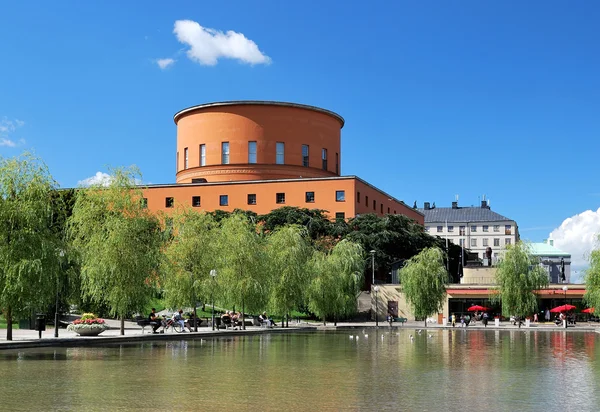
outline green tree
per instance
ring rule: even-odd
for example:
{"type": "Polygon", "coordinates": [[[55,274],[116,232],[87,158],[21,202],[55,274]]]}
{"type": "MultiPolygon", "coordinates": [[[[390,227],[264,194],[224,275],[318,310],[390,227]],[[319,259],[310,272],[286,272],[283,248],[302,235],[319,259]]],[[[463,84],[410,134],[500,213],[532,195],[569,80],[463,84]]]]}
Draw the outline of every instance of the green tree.
{"type": "Polygon", "coordinates": [[[132,313],[141,310],[154,294],[164,237],[158,217],[150,213],[144,204],[141,190],[133,184],[140,174],[135,168],[123,169],[114,169],[108,186],[96,185],[78,190],[77,197],[69,223],[69,231],[73,246],[79,255],[81,268],[81,283],[82,293],[95,303],[107,303],[111,315],[119,317],[121,321],[121,335],[124,335],[124,318],[132,313]]]}
{"type": "Polygon", "coordinates": [[[589,260],[590,265],[585,274],[586,291],[584,295],[584,300],[589,307],[595,308],[595,313],[600,312],[600,249],[595,249],[590,253],[589,260]]]}
{"type": "Polygon", "coordinates": [[[269,278],[271,283],[269,305],[270,310],[288,318],[291,310],[298,309],[303,302],[304,295],[309,282],[309,272],[306,267],[312,253],[312,249],[305,238],[306,230],[297,225],[288,225],[277,229],[268,236],[266,251],[268,269],[270,273],[269,278]]]}
{"type": "Polygon", "coordinates": [[[408,260],[400,272],[400,282],[407,301],[411,307],[411,309],[416,318],[422,318],[426,320],[427,317],[442,310],[446,295],[446,287],[448,283],[448,274],[444,265],[444,253],[440,248],[434,247],[423,249],[420,253],[408,260]]]}
{"type": "Polygon", "coordinates": [[[33,155],[26,153],[18,157],[9,159],[0,158],[0,307],[4,311],[7,321],[7,340],[12,340],[12,324],[14,316],[25,315],[30,317],[34,310],[44,308],[54,301],[57,291],[57,281],[60,269],[60,252],[63,248],[61,232],[57,227],[58,216],[63,212],[62,204],[57,197],[53,196],[57,186],[44,163],[33,155]]]}
{"type": "Polygon", "coordinates": [[[211,293],[211,281],[210,270],[216,267],[214,241],[217,235],[216,230],[216,224],[211,214],[199,213],[189,208],[177,211],[173,216],[173,237],[164,250],[165,259],[161,261],[161,284],[167,304],[170,308],[192,305],[196,317],[196,302],[199,295],[206,299],[211,293]]]}
{"type": "Polygon", "coordinates": [[[323,319],[323,324],[327,323],[325,318],[333,316],[336,323],[339,317],[356,313],[356,303],[358,294],[362,285],[362,274],[364,266],[363,248],[358,244],[344,239],[334,247],[331,252],[316,251],[311,259],[309,267],[312,273],[312,278],[308,290],[308,306],[311,311],[323,319]]]}
{"type": "Polygon", "coordinates": [[[219,264],[217,290],[223,304],[232,307],[240,304],[242,311],[242,326],[245,330],[245,311],[256,313],[264,309],[267,303],[269,291],[268,273],[264,267],[265,260],[264,239],[257,231],[256,225],[244,214],[234,213],[222,220],[220,231],[216,244],[218,253],[219,264]]]}
{"type": "Polygon", "coordinates": [[[496,287],[492,297],[492,301],[501,303],[502,307],[502,314],[506,317],[515,316],[524,317],[536,311],[538,306],[538,299],[535,292],[547,286],[548,284],[548,276],[545,270],[539,265],[539,261],[534,257],[530,253],[529,247],[523,242],[519,242],[514,245],[509,245],[503,257],[498,264],[495,277],[496,287]]]}

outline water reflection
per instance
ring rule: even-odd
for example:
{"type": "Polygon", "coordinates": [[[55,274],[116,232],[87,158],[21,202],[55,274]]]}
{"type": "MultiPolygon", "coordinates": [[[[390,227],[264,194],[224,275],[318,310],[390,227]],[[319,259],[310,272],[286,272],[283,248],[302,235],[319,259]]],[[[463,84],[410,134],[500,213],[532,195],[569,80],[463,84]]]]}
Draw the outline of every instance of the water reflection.
{"type": "Polygon", "coordinates": [[[57,348],[1,352],[3,385],[0,389],[0,405],[16,405],[25,410],[72,410],[103,409],[186,410],[202,408],[212,410],[317,410],[328,409],[459,410],[467,407],[471,410],[595,410],[600,401],[595,385],[600,370],[596,349],[598,334],[591,333],[539,332],[528,330],[505,331],[452,329],[423,331],[383,328],[378,330],[331,333],[267,334],[206,339],[116,345],[107,347],[57,348]]]}

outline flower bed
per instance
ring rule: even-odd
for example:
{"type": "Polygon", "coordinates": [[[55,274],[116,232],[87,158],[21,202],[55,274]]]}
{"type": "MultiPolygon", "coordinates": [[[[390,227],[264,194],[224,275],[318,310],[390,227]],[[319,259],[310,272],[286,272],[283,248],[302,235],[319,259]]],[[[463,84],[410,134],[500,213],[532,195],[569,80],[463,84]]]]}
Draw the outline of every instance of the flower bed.
{"type": "Polygon", "coordinates": [[[67,330],[75,332],[81,336],[96,336],[109,328],[109,326],[105,323],[104,319],[98,318],[92,313],[86,313],[79,319],[77,319],[67,326],[67,330]]]}

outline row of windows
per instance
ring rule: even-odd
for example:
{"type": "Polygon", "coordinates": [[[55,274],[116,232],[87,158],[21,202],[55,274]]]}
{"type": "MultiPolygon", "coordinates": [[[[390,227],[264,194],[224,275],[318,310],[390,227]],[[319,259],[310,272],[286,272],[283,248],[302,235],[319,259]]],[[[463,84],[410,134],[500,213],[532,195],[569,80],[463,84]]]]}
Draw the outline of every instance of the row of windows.
{"type": "MultiPolygon", "coordinates": [[[[372,208],[376,213],[377,209],[377,204],[376,200],[372,200],[372,208]]],[[[361,203],[361,194],[358,190],[357,193],[357,197],[356,195],[357,203],[361,203]]],[[[369,207],[369,197],[365,195],[365,206],[369,207]]],[[[384,205],[382,202],[380,205],[380,213],[383,214],[384,212],[384,205]]],[[[387,214],[391,214],[391,210],[390,207],[387,207],[387,214]]],[[[394,209],[393,214],[397,214],[396,209],[395,211],[394,209]]]]}
{"type": "MultiPolygon", "coordinates": [[[[470,243],[470,247],[477,247],[478,245],[478,239],[476,238],[471,238],[470,243]]],[[[500,246],[501,239],[499,238],[493,238],[493,246],[498,247],[500,246]]],[[[482,246],[485,247],[489,246],[489,239],[487,238],[483,238],[482,241],[482,246]]],[[[466,240],[464,239],[459,239],[459,246],[464,247],[466,247],[466,240]]],[[[504,245],[510,245],[512,241],[511,238],[505,238],[504,241],[504,245]]]]}
{"type": "MultiPolygon", "coordinates": [[[[512,235],[512,225],[505,225],[505,235],[512,235]]],[[[465,236],[466,226],[459,226],[459,236],[465,236]]],[[[478,233],[478,226],[473,224],[470,228],[472,233],[478,233]]],[[[448,225],[446,230],[450,233],[454,232],[454,225],[448,225]]],[[[482,225],[482,232],[489,232],[489,225],[482,225]]],[[[500,225],[493,225],[493,232],[500,232],[500,225]]],[[[444,226],[440,225],[436,227],[438,233],[444,232],[443,231],[444,226]]],[[[426,227],[426,230],[429,231],[429,227],[426,227]]]]}
{"type": "MultiPolygon", "coordinates": [[[[305,192],[305,203],[315,203],[315,194],[314,190],[309,192],[305,192]]],[[[335,192],[336,202],[345,202],[345,190],[339,190],[335,192]]],[[[286,200],[286,193],[276,193],[275,199],[277,204],[285,204],[286,200]]],[[[257,205],[257,194],[247,194],[247,205],[257,205]]],[[[193,207],[201,207],[201,196],[192,196],[192,200],[191,203],[193,207]]],[[[174,197],[165,197],[165,208],[174,208],[174,197]]],[[[219,200],[219,206],[228,206],[228,195],[220,195],[219,200]]],[[[142,203],[144,207],[147,207],[147,198],[143,198],[142,203]]]]}
{"type": "MultiPolygon", "coordinates": [[[[276,142],[276,149],[275,164],[285,164],[285,142],[276,142]]],[[[248,144],[248,164],[257,164],[257,141],[250,141],[248,144]]],[[[230,164],[230,149],[229,142],[221,142],[221,164],[230,164]]],[[[309,157],[309,145],[302,145],[302,165],[305,167],[309,167],[310,162],[309,157]]],[[[206,166],[206,145],[202,143],[199,147],[199,160],[200,158],[199,166],[206,166]]],[[[322,148],[321,152],[322,170],[328,170],[328,152],[326,148],[322,148]]],[[[184,149],[184,169],[189,169],[189,150],[186,146],[184,149]]],[[[339,155],[337,152],[336,155],[335,173],[339,175],[339,155]]],[[[177,164],[179,164],[179,153],[177,153],[177,164]]]]}

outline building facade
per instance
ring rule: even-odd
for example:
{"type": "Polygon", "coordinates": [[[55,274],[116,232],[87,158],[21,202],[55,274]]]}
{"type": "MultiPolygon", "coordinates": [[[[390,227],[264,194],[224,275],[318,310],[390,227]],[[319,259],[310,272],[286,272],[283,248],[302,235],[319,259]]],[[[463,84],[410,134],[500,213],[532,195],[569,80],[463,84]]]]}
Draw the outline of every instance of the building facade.
{"type": "Polygon", "coordinates": [[[529,244],[532,255],[537,257],[540,261],[540,265],[545,269],[548,274],[549,283],[570,283],[571,277],[571,255],[555,247],[552,238],[540,243],[533,243],[529,244]]]}
{"type": "Polygon", "coordinates": [[[435,207],[426,202],[423,208],[417,210],[425,215],[425,230],[431,235],[440,237],[478,254],[478,258],[484,260],[487,247],[492,248],[492,264],[495,262],[507,245],[514,244],[519,241],[518,225],[515,221],[492,211],[487,200],[482,200],[480,207],[460,207],[457,202],[452,202],[452,207],[435,207]]]}
{"type": "Polygon", "coordinates": [[[387,214],[403,214],[424,225],[424,215],[401,201],[355,176],[341,176],[341,130],[345,121],[340,115],[317,107],[291,103],[260,101],[234,101],[204,104],[187,108],[175,114],[174,119],[177,129],[175,184],[150,185],[143,188],[147,206],[151,210],[168,212],[180,206],[189,206],[204,211],[245,209],[264,215],[279,207],[288,206],[325,210],[330,219],[348,219],[364,213],[387,214]]]}

